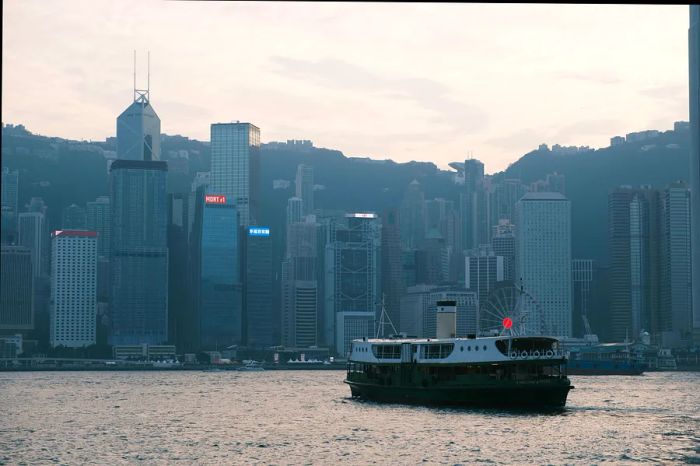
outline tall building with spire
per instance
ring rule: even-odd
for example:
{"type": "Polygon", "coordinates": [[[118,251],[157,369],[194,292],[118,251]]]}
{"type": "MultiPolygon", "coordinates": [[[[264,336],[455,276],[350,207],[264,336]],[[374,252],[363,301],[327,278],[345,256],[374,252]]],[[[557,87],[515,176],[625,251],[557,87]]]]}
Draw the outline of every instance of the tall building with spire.
{"type": "Polygon", "coordinates": [[[166,189],[167,163],[160,160],[160,122],[149,101],[149,89],[139,90],[134,85],[134,101],[117,119],[117,160],[110,166],[111,268],[111,325],[109,343],[113,345],[150,344],[162,344],[168,340],[168,257],[167,234],[167,193],[166,189]]]}
{"type": "Polygon", "coordinates": [[[160,159],[160,120],[150,103],[150,63],[149,66],[149,76],[147,89],[136,89],[136,76],[134,71],[134,90],[133,103],[122,112],[117,119],[117,158],[123,160],[154,161],[160,159]]]}
{"type": "Polygon", "coordinates": [[[689,96],[691,143],[690,155],[691,163],[691,199],[690,203],[692,215],[692,223],[691,227],[692,237],[692,295],[694,340],[700,343],[700,5],[690,5],[689,52],[689,96]]]}

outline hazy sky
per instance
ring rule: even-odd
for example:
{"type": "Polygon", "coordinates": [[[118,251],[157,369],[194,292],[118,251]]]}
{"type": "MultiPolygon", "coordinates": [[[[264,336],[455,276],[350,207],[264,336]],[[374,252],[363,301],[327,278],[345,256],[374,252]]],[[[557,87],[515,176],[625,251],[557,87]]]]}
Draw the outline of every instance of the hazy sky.
{"type": "Polygon", "coordinates": [[[263,142],[291,139],[312,139],[316,146],[340,149],[347,155],[380,159],[432,161],[443,168],[470,155],[483,161],[489,173],[501,170],[541,143],[606,147],[611,136],[646,129],[671,129],[674,121],[688,119],[687,6],[334,3],[259,3],[3,0],[2,117],[4,123],[23,123],[34,133],[71,138],[100,140],[115,134],[115,118],[132,101],[133,49],[138,53],[139,88],[146,85],[146,51],[151,50],[151,101],[162,122],[162,132],[208,140],[210,122],[249,121],[260,127],[263,142]]]}

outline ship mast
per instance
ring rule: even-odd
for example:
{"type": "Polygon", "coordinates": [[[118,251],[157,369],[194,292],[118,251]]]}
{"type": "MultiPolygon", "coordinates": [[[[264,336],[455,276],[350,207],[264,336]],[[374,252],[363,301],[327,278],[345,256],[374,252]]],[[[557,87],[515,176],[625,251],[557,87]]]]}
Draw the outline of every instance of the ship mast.
{"type": "Polygon", "coordinates": [[[385,300],[383,294],[382,301],[382,305],[380,317],[379,322],[377,326],[376,338],[380,338],[380,333],[382,338],[384,336],[384,327],[390,326],[393,331],[392,336],[398,333],[385,308],[385,300]]]}

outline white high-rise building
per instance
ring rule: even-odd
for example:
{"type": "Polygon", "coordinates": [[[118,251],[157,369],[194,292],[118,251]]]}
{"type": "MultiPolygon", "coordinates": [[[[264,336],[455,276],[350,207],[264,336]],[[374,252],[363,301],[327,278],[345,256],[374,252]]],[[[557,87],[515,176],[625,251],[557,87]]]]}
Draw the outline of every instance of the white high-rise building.
{"type": "Polygon", "coordinates": [[[236,208],[239,213],[239,221],[241,226],[255,225],[259,195],[259,168],[260,130],[253,124],[236,122],[238,123],[216,123],[211,125],[211,166],[209,192],[229,197],[234,200],[236,208]]]}
{"type": "Polygon", "coordinates": [[[97,290],[97,233],[92,231],[76,230],[59,230],[52,233],[51,292],[50,339],[51,346],[81,347],[96,344],[97,290]]]}
{"type": "Polygon", "coordinates": [[[527,193],[516,205],[517,244],[516,272],[515,281],[523,286],[525,291],[535,298],[544,317],[543,321],[547,333],[555,336],[568,337],[572,335],[572,273],[571,242],[571,205],[569,200],[560,193],[547,192],[527,193]]]}

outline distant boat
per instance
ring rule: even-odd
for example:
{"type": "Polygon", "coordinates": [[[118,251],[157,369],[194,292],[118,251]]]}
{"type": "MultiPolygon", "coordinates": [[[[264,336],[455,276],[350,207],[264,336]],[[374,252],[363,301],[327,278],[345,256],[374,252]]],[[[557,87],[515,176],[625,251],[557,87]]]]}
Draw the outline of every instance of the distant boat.
{"type": "Polygon", "coordinates": [[[238,368],[236,369],[239,371],[263,371],[265,370],[260,363],[254,360],[249,360],[251,361],[247,361],[245,365],[238,368]]]}

